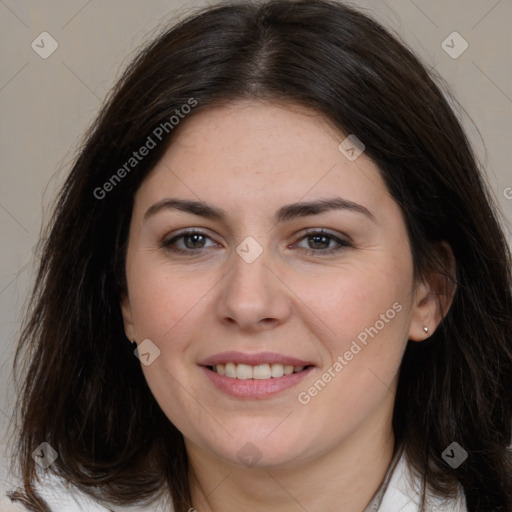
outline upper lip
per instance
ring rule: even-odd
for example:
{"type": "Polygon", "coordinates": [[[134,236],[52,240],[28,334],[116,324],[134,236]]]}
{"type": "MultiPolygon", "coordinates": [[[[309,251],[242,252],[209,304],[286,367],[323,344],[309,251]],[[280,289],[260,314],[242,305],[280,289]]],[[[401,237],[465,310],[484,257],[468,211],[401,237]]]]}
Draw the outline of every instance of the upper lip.
{"type": "Polygon", "coordinates": [[[198,364],[202,366],[214,366],[220,364],[232,363],[239,364],[245,364],[254,366],[262,364],[275,364],[290,365],[295,367],[304,366],[302,367],[313,365],[313,363],[290,356],[277,353],[265,352],[249,354],[235,351],[229,351],[216,354],[201,361],[198,364]]]}

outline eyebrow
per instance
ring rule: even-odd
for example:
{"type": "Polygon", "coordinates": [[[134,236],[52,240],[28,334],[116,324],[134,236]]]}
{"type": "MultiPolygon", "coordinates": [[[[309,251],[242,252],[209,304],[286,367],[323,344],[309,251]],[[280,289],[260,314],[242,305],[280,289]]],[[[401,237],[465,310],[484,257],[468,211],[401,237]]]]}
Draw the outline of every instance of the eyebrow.
{"type": "MultiPolygon", "coordinates": [[[[288,204],[280,208],[277,211],[274,217],[274,222],[277,223],[288,221],[333,210],[346,210],[362,214],[376,223],[376,217],[365,206],[343,198],[335,197],[321,200],[288,204]]],[[[146,211],[144,215],[144,221],[158,212],[169,209],[173,209],[200,216],[209,219],[220,221],[225,221],[227,217],[225,210],[207,203],[198,201],[173,198],[166,198],[150,206],[146,211]]]]}

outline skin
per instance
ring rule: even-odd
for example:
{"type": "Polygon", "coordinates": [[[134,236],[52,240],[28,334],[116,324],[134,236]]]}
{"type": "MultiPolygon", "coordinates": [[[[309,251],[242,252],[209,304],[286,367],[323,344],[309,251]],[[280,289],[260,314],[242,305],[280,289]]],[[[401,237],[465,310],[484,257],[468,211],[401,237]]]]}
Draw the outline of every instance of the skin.
{"type": "Polygon", "coordinates": [[[147,338],[159,348],[160,356],[142,369],[155,398],[171,422],[184,434],[190,466],[192,505],[199,511],[265,510],[282,511],[312,510],[362,512],[377,490],[389,466],[395,448],[391,420],[399,367],[408,339],[419,341],[425,339],[424,325],[433,333],[441,319],[435,299],[435,280],[416,282],[406,228],[401,210],[390,195],[374,163],[364,153],[351,162],[337,149],[344,136],[318,114],[298,107],[250,101],[241,101],[199,112],[182,123],[170,147],[136,193],[130,228],[126,267],[129,294],[121,299],[126,335],[139,343],[147,338]],[[316,368],[301,383],[270,398],[249,400],[230,397],[215,388],[196,364],[204,358],[229,350],[251,353],[271,351],[314,362],[316,368]],[[371,326],[397,302],[403,308],[307,405],[298,402],[297,394],[310,388],[348,349],[359,333],[371,326]],[[368,208],[374,218],[352,210],[332,210],[275,224],[273,214],[285,204],[341,197],[368,208]],[[173,209],[163,209],[143,220],[145,212],[156,203],[168,197],[206,202],[226,211],[224,222],[173,209]],[[339,244],[329,238],[324,246],[303,231],[326,228],[331,236],[351,240],[351,245],[329,255],[322,254],[339,244]],[[162,244],[188,228],[199,228],[207,234],[196,246],[190,238],[180,238],[174,246],[189,252],[178,255],[162,244]],[[235,250],[248,235],[254,238],[264,251],[253,263],[247,263],[235,250]],[[236,454],[248,441],[255,446],[260,457],[256,464],[248,468],[236,454]]]}

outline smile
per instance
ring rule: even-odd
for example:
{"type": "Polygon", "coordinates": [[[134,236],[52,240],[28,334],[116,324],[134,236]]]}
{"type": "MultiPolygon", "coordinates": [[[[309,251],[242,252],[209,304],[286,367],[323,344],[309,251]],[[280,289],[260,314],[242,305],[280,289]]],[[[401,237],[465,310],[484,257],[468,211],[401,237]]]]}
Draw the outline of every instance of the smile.
{"type": "Polygon", "coordinates": [[[256,365],[238,364],[231,362],[226,364],[219,364],[208,367],[213,371],[220,375],[233,379],[246,380],[250,379],[261,380],[274,379],[283,377],[285,375],[302,372],[305,367],[301,366],[285,365],[277,363],[271,364],[260,364],[256,365]]]}
{"type": "Polygon", "coordinates": [[[313,362],[282,354],[267,352],[262,352],[255,354],[251,354],[231,351],[217,354],[200,361],[198,364],[203,373],[214,387],[223,394],[240,399],[265,399],[273,396],[297,385],[313,371],[318,369],[313,362]]]}

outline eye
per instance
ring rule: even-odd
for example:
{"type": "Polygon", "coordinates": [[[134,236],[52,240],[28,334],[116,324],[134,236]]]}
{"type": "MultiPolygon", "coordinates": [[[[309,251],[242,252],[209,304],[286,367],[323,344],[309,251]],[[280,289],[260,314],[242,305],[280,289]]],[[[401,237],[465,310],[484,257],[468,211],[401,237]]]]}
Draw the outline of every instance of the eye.
{"type": "Polygon", "coordinates": [[[324,230],[317,230],[315,231],[308,231],[305,236],[300,239],[296,246],[300,248],[304,249],[305,253],[313,256],[334,254],[340,252],[351,245],[348,241],[332,234],[324,230]],[[304,241],[307,246],[301,245],[304,241]]]}
{"type": "MultiPolygon", "coordinates": [[[[324,230],[314,230],[306,233],[295,245],[308,255],[315,256],[320,256],[332,254],[339,252],[352,245],[349,242],[324,230]]],[[[216,247],[219,245],[211,239],[205,232],[195,230],[182,232],[162,242],[162,247],[171,252],[179,254],[196,254],[209,247],[216,247]]]]}
{"type": "Polygon", "coordinates": [[[199,252],[203,249],[217,245],[211,238],[201,231],[186,231],[188,232],[183,232],[173,237],[162,242],[162,247],[169,251],[182,254],[190,254],[194,252],[199,252]],[[211,241],[211,245],[207,245],[207,241],[211,241]]]}

